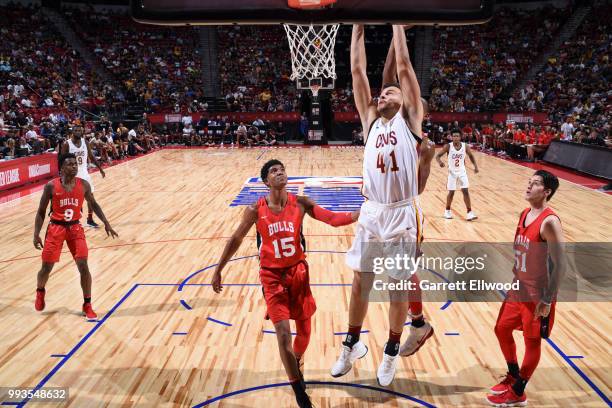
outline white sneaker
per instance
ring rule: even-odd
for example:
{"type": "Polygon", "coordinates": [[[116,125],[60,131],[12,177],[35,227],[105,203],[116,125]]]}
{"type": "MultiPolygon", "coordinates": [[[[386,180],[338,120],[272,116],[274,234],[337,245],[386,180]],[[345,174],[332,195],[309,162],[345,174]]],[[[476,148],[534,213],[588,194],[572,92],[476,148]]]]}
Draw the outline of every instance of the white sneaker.
{"type": "Polygon", "coordinates": [[[448,219],[452,219],[453,218],[452,211],[450,210],[445,210],[444,214],[444,218],[448,219]]]}
{"type": "Polygon", "coordinates": [[[400,348],[399,355],[404,357],[412,355],[416,353],[426,341],[428,339],[433,335],[434,331],[433,327],[425,320],[425,324],[421,327],[417,328],[410,325],[409,335],[406,341],[402,344],[400,348]]]}
{"type": "Polygon", "coordinates": [[[332,368],[331,373],[332,377],[337,378],[342,376],[348,373],[352,368],[353,363],[358,359],[362,358],[367,354],[368,350],[367,346],[363,342],[359,341],[351,348],[342,344],[342,350],[340,356],[332,368]]]}
{"type": "Polygon", "coordinates": [[[476,214],[472,211],[470,211],[467,215],[467,221],[471,221],[474,220],[478,218],[476,214]]]}
{"type": "Polygon", "coordinates": [[[383,359],[377,370],[377,380],[380,386],[386,386],[390,385],[394,378],[397,363],[399,358],[399,354],[392,356],[387,354],[383,352],[383,359]]]}

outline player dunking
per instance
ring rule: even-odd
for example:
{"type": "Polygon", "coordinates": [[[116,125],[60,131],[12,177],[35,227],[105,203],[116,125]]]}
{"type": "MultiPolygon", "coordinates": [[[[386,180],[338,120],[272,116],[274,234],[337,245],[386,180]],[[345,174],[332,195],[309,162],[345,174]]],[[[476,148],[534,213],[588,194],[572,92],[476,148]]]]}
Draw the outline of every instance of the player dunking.
{"type": "MultiPolygon", "coordinates": [[[[95,164],[103,178],[105,177],[105,173],[99,162],[93,154],[90,146],[83,137],[84,130],[82,126],[77,124],[72,129],[71,136],[62,146],[60,154],[72,153],[77,157],[78,169],[77,177],[87,181],[91,188],[91,192],[94,193],[94,185],[88,171],[88,164],[89,158],[95,164]]],[[[87,225],[96,228],[100,227],[93,219],[93,211],[92,207],[88,205],[88,210],[87,225]]]]}
{"type": "Polygon", "coordinates": [[[444,218],[452,219],[451,205],[458,182],[462,191],[467,211],[466,221],[471,221],[477,218],[476,214],[471,210],[471,202],[468,188],[469,184],[465,163],[465,157],[468,156],[474,167],[475,174],[479,172],[478,167],[473,154],[468,144],[461,141],[461,131],[456,128],[451,131],[452,142],[445,145],[441,151],[436,155],[436,159],[441,168],[445,166],[441,159],[444,154],[448,154],[448,178],[447,185],[448,193],[444,218]]]}
{"type": "Polygon", "coordinates": [[[225,247],[212,280],[214,292],[221,293],[221,271],[238,249],[242,241],[253,225],[256,225],[260,264],[260,276],[267,308],[267,315],[275,327],[281,359],[300,408],[313,407],[310,398],[306,393],[301,367],[304,361],[303,357],[309,343],[311,328],[311,317],[317,308],[309,286],[309,270],[305,258],[305,242],[302,233],[302,222],[305,214],[333,226],[347,225],[356,221],[360,211],[353,212],[335,213],[317,206],[315,202],[306,197],[292,195],[286,191],[287,177],[284,166],[279,160],[270,160],[261,168],[261,179],[270,190],[268,195],[259,199],[256,203],[246,208],[240,224],[225,247]],[[295,319],[297,334],[292,347],[289,319],[295,319]]]}
{"type": "Polygon", "coordinates": [[[559,185],[557,177],[547,171],[538,170],[529,180],[525,198],[531,205],[521,213],[515,235],[514,245],[515,261],[513,273],[520,286],[519,291],[510,291],[501,307],[495,328],[495,332],[508,367],[508,372],[503,381],[489,389],[493,395],[486,396],[488,401],[493,406],[507,407],[528,405],[525,387],[537,367],[541,353],[541,338],[548,338],[554,322],[556,294],[565,269],[562,253],[563,232],[560,220],[547,203],[555,193],[559,185]],[[525,344],[525,356],[519,370],[513,330],[522,330],[525,344]]]}
{"type": "MultiPolygon", "coordinates": [[[[347,263],[354,271],[349,311],[348,333],[342,345],[341,354],[331,370],[332,377],[339,377],[348,373],[357,359],[364,357],[368,350],[364,343],[359,340],[361,328],[368,308],[368,295],[371,291],[373,280],[372,265],[367,264],[365,253],[376,243],[401,243],[410,247],[404,254],[416,258],[418,245],[422,238],[422,215],[416,200],[425,187],[434,153],[433,146],[426,137],[420,138],[423,117],[426,107],[420,95],[420,88],[410,62],[404,27],[393,26],[393,46],[399,84],[384,84],[377,104],[373,102],[367,76],[363,26],[354,24],[351,45],[351,64],[355,103],[366,135],[363,168],[363,193],[367,200],[363,205],[353,245],[347,255],[347,263]]],[[[413,355],[433,333],[431,325],[423,319],[420,291],[416,290],[407,300],[391,299],[389,311],[389,335],[377,373],[378,382],[385,387],[393,381],[399,355],[413,355]],[[409,308],[412,315],[412,323],[408,340],[400,347],[401,336],[409,308]]],[[[418,277],[407,271],[389,271],[389,279],[398,280],[410,279],[418,285],[418,277]]]]}
{"type": "Polygon", "coordinates": [[[35,308],[38,312],[45,309],[45,286],[53,267],[59,260],[64,241],[66,241],[78,268],[81,278],[81,286],[83,291],[84,301],[82,308],[83,314],[89,319],[98,318],[91,305],[91,292],[92,278],[87,264],[88,252],[86,240],[83,229],[79,222],[81,215],[81,209],[85,200],[104,224],[108,236],[117,237],[117,233],[113,230],[92,193],[88,182],[76,177],[78,167],[76,155],[68,153],[59,156],[60,177],[53,180],[46,184],[36,216],[33,241],[35,248],[42,249],[42,266],[37,276],[37,284],[35,308]],[[51,201],[51,215],[45,238],[44,247],[40,235],[49,201],[51,201]]]}

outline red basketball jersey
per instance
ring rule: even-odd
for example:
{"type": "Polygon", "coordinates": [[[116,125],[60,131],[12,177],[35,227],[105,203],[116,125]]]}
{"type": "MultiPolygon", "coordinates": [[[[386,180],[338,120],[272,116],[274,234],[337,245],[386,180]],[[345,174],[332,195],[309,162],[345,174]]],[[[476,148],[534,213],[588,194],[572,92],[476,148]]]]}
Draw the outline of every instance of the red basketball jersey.
{"type": "Polygon", "coordinates": [[[265,197],[261,197],[258,201],[257,241],[259,252],[260,264],[262,268],[285,268],[290,267],[305,259],[305,241],[302,232],[302,222],[303,216],[298,205],[296,196],[288,193],[287,203],[281,212],[277,214],[270,210],[267,204],[265,197]]]}
{"type": "Polygon", "coordinates": [[[53,180],[53,194],[51,204],[52,213],[51,214],[51,219],[53,220],[65,222],[78,221],[81,217],[81,211],[84,201],[84,188],[81,179],[77,177],[72,191],[67,192],[62,185],[60,178],[53,180]]]}
{"type": "Polygon", "coordinates": [[[538,301],[543,289],[548,285],[549,272],[548,255],[548,249],[546,243],[542,238],[540,234],[540,230],[544,219],[550,215],[556,215],[552,209],[548,207],[543,210],[541,214],[527,226],[525,226],[525,220],[530,211],[530,208],[525,209],[521,214],[515,235],[514,245],[515,263],[513,271],[516,280],[520,281],[521,293],[522,300],[526,296],[533,300],[538,301]]]}

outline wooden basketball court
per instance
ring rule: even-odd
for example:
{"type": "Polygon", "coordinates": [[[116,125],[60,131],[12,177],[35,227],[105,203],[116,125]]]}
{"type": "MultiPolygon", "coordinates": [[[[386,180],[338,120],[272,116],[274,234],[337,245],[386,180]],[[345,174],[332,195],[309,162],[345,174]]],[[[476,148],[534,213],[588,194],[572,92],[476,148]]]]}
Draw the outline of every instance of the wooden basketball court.
{"type": "MultiPolygon", "coordinates": [[[[209,285],[212,270],[227,239],[236,228],[243,206],[229,207],[249,177],[257,177],[262,164],[273,157],[283,161],[290,176],[361,176],[362,148],[296,148],[292,149],[241,149],[163,150],[108,169],[106,178],[93,174],[97,198],[120,238],[112,241],[100,230],[87,230],[93,285],[93,305],[99,316],[98,322],[89,322],[79,315],[82,299],[78,273],[69,253],[64,252],[47,285],[47,310],[37,314],[33,306],[36,277],[41,258],[31,241],[40,192],[0,206],[0,283],[0,386],[43,387],[69,387],[69,402],[34,406],[105,407],[291,407],[294,400],[279,358],[272,323],[263,320],[264,302],[258,282],[258,264],[254,230],[224,273],[225,292],[216,296],[209,285]]],[[[402,360],[391,388],[378,387],[376,373],[388,331],[386,305],[371,304],[362,335],[371,352],[347,375],[335,381],[329,374],[346,329],[352,272],[344,264],[344,253],[351,245],[354,226],[335,229],[307,218],[304,225],[314,294],[318,304],[305,366],[306,381],[320,382],[308,386],[314,402],[320,407],[485,406],[486,390],[507,370],[493,330],[500,303],[426,303],[424,311],[437,333],[416,355],[402,360]]],[[[560,303],[551,340],[543,343],[542,361],[527,389],[531,407],[607,407],[611,381],[610,303],[560,303]]],[[[434,164],[427,190],[420,200],[426,216],[425,235],[428,241],[510,242],[513,238],[518,215],[527,204],[522,197],[531,169],[476,152],[482,173],[469,172],[473,207],[480,219],[468,224],[461,195],[455,195],[453,220],[442,219],[446,193],[446,170],[434,164]]],[[[612,197],[563,180],[551,204],[562,220],[567,241],[611,241],[612,197]]],[[[523,351],[521,334],[515,333],[520,359],[523,351]]]]}

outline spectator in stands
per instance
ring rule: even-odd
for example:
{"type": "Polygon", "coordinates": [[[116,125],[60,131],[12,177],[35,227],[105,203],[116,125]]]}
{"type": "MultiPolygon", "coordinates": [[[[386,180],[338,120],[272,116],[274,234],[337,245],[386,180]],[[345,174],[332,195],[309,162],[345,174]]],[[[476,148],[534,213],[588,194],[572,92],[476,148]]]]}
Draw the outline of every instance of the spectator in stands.
{"type": "Polygon", "coordinates": [[[562,134],[561,140],[568,141],[572,141],[573,139],[574,125],[570,122],[572,122],[572,117],[568,116],[566,119],[565,124],[564,122],[561,126],[561,130],[562,134]]]}
{"type": "Polygon", "coordinates": [[[242,140],[247,141],[247,129],[243,122],[240,122],[236,132],[236,147],[240,147],[239,146],[242,140]]]}

